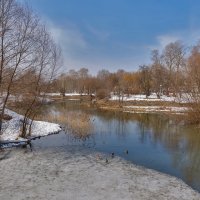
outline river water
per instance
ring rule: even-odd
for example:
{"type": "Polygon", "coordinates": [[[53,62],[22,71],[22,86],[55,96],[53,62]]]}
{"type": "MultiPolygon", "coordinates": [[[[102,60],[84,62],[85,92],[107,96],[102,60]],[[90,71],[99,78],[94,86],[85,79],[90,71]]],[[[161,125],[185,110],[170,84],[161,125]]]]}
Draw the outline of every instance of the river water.
{"type": "MultiPolygon", "coordinates": [[[[104,111],[93,108],[88,108],[80,106],[78,103],[70,102],[62,103],[51,105],[48,109],[49,111],[59,113],[72,111],[86,113],[90,115],[93,126],[94,127],[90,136],[84,139],[75,139],[73,137],[68,136],[68,142],[88,148],[100,152],[108,154],[114,154],[132,162],[132,163],[162,172],[179,178],[196,190],[200,191],[200,133],[199,129],[193,126],[187,126],[173,119],[168,118],[167,116],[156,114],[134,114],[110,111],[104,111]]],[[[56,145],[56,139],[52,143],[56,145]]]]}

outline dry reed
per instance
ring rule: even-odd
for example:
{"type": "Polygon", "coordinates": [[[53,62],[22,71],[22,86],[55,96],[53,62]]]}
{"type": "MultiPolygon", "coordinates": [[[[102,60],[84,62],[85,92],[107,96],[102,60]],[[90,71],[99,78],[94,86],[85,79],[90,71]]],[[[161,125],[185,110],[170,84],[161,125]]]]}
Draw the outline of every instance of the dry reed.
{"type": "Polygon", "coordinates": [[[64,112],[60,113],[51,113],[46,116],[45,115],[45,120],[49,120],[47,121],[58,123],[62,125],[66,131],[67,131],[79,138],[85,138],[91,135],[93,129],[91,117],[88,114],[76,112],[64,112]]]}

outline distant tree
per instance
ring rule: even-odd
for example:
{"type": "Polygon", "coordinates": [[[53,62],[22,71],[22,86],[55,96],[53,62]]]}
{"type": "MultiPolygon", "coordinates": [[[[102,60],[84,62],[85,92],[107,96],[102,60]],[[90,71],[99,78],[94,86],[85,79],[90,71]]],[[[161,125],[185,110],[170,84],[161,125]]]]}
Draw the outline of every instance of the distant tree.
{"type": "Polygon", "coordinates": [[[200,123],[200,43],[199,43],[193,47],[190,53],[186,67],[186,75],[187,73],[186,79],[186,83],[188,100],[191,102],[192,102],[190,111],[188,115],[188,118],[189,122],[193,123],[198,124],[200,123]]]}
{"type": "Polygon", "coordinates": [[[103,81],[107,81],[110,75],[110,72],[107,70],[104,69],[100,70],[97,74],[97,78],[103,81]]]}
{"type": "Polygon", "coordinates": [[[82,68],[78,71],[78,75],[79,79],[78,77],[79,92],[80,94],[85,93],[86,93],[86,89],[85,86],[87,79],[89,76],[89,70],[86,68],[82,68]]]}
{"type": "Polygon", "coordinates": [[[190,55],[188,59],[187,68],[187,79],[188,87],[191,92],[195,94],[199,94],[200,92],[200,44],[197,44],[197,45],[193,47],[190,55]]]}
{"type": "Polygon", "coordinates": [[[176,41],[176,42],[171,43],[166,46],[163,53],[163,59],[166,69],[167,67],[168,73],[168,90],[170,90],[174,92],[174,93],[178,93],[180,91],[181,75],[181,69],[185,64],[185,58],[184,60],[185,53],[185,49],[181,42],[180,41],[176,41]]]}
{"type": "Polygon", "coordinates": [[[88,77],[89,75],[89,70],[86,68],[81,68],[78,72],[79,77],[82,79],[84,79],[88,77]]]}
{"type": "Polygon", "coordinates": [[[140,77],[140,85],[142,90],[146,96],[146,97],[150,96],[151,92],[151,71],[149,66],[143,65],[139,67],[140,77]]]}
{"type": "Polygon", "coordinates": [[[69,70],[66,75],[66,83],[67,87],[65,88],[67,88],[67,92],[72,93],[77,92],[79,91],[78,84],[78,72],[74,70],[69,70]]]}
{"type": "Polygon", "coordinates": [[[162,60],[161,55],[160,55],[158,50],[153,50],[152,52],[152,56],[151,58],[152,62],[151,69],[152,85],[152,89],[155,93],[156,92],[157,95],[160,99],[161,93],[162,95],[163,90],[166,90],[167,84],[167,73],[162,63],[162,60]]]}
{"type": "Polygon", "coordinates": [[[119,104],[123,103],[124,94],[125,90],[125,86],[124,84],[123,77],[125,73],[125,71],[121,69],[119,69],[116,73],[116,81],[115,90],[119,100],[119,104]]]}
{"type": "Polygon", "coordinates": [[[89,78],[85,79],[85,88],[86,92],[88,95],[92,95],[95,94],[99,87],[99,84],[96,78],[94,77],[87,77],[89,78]]]}

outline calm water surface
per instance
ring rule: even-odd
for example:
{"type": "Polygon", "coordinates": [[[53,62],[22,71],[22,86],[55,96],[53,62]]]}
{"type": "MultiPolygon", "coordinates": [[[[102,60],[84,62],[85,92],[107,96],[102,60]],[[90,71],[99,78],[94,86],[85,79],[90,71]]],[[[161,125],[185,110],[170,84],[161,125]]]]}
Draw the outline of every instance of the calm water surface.
{"type": "MultiPolygon", "coordinates": [[[[76,103],[71,103],[61,103],[49,106],[48,109],[49,112],[66,113],[70,111],[86,113],[90,115],[94,128],[91,135],[83,140],[80,140],[71,138],[71,143],[83,145],[89,148],[92,148],[97,151],[110,154],[114,152],[115,155],[120,156],[136,164],[140,165],[181,178],[183,180],[189,185],[200,192],[200,132],[197,128],[176,123],[177,122],[165,116],[154,114],[131,114],[119,112],[104,111],[100,111],[94,108],[85,108],[76,103]]],[[[55,139],[51,142],[56,145],[56,141],[55,139]]],[[[65,143],[64,139],[62,142],[65,143]]]]}

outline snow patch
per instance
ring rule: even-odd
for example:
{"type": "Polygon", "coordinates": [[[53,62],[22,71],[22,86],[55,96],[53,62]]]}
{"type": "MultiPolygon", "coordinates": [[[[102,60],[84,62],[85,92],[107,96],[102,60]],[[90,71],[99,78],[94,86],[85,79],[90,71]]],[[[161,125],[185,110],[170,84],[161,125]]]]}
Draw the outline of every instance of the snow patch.
{"type": "Polygon", "coordinates": [[[32,128],[31,136],[27,139],[21,138],[20,136],[21,132],[20,128],[21,129],[22,124],[23,116],[16,113],[10,110],[6,109],[5,112],[5,114],[12,116],[12,119],[8,121],[4,121],[2,126],[3,130],[2,134],[0,136],[0,141],[3,142],[17,142],[15,141],[23,142],[27,141],[29,139],[35,138],[41,136],[46,136],[61,131],[61,128],[59,124],[52,123],[40,121],[33,121],[32,128]]]}
{"type": "Polygon", "coordinates": [[[164,106],[124,106],[123,109],[124,107],[124,112],[128,112],[141,113],[162,112],[180,113],[184,113],[188,111],[188,108],[186,107],[178,107],[166,106],[168,107],[164,106]]]}
{"type": "MultiPolygon", "coordinates": [[[[81,93],[83,94],[77,93],[65,93],[65,96],[74,96],[87,95],[86,93],[81,93]]],[[[46,93],[47,96],[60,96],[63,94],[59,93],[46,93]]]]}
{"type": "Polygon", "coordinates": [[[106,165],[104,154],[102,160],[97,159],[95,154],[90,151],[74,145],[69,145],[59,148],[47,148],[42,150],[36,149],[32,152],[28,153],[24,153],[23,150],[19,151],[15,151],[12,155],[8,155],[4,154],[5,159],[1,160],[1,168],[3,173],[0,173],[0,200],[31,199],[42,199],[40,200],[52,199],[67,200],[65,199],[84,200],[98,200],[102,199],[115,200],[134,200],[199,200],[200,196],[199,193],[193,190],[180,180],[176,178],[151,170],[136,166],[128,162],[117,157],[112,159],[107,157],[109,161],[106,165]]]}
{"type": "MultiPolygon", "coordinates": [[[[123,101],[149,101],[166,102],[171,102],[184,103],[188,103],[192,101],[191,96],[191,95],[184,93],[181,97],[177,97],[171,96],[161,95],[161,96],[159,99],[155,93],[152,93],[150,96],[146,97],[146,95],[139,94],[137,95],[124,95],[123,97],[123,101]]],[[[111,95],[110,101],[111,100],[119,100],[119,96],[115,95],[111,95]]],[[[120,96],[120,100],[122,100],[122,96],[120,96]]]]}

